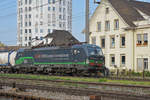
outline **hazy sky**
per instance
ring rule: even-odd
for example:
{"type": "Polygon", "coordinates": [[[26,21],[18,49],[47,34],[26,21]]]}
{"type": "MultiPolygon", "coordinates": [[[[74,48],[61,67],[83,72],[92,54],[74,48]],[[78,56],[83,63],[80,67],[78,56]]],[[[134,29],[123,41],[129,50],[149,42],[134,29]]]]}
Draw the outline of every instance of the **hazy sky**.
{"type": "MultiPolygon", "coordinates": [[[[17,0],[0,0],[0,41],[1,41],[6,44],[9,45],[16,45],[17,37],[17,0]]],[[[73,22],[72,21],[73,25],[73,32],[72,32],[75,37],[81,41],[84,41],[84,36],[81,32],[83,29],[85,25],[85,0],[72,0],[73,2],[73,12],[72,16],[73,14],[73,20],[72,18],[73,22]]],[[[97,5],[92,2],[95,0],[90,0],[90,14],[92,14],[92,13],[95,9],[97,5]]],[[[150,0],[140,0],[143,1],[149,1],[150,3],[150,0]]]]}

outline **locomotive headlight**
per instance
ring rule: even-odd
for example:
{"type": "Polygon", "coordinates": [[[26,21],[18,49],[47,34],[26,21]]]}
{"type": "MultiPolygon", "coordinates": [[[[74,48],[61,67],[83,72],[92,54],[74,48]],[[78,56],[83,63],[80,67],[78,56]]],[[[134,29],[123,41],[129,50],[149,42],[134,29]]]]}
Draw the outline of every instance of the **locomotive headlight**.
{"type": "Polygon", "coordinates": [[[86,59],[86,64],[89,64],[89,59],[86,59]]]}

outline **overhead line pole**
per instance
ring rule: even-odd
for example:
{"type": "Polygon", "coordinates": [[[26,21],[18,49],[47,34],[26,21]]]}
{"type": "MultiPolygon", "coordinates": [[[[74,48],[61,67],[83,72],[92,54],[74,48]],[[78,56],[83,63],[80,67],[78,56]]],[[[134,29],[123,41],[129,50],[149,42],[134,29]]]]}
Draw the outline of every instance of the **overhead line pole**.
{"type": "Polygon", "coordinates": [[[86,0],[86,12],[85,16],[86,14],[85,18],[86,16],[85,25],[86,23],[85,29],[85,33],[86,43],[89,43],[89,0],[86,0]]]}

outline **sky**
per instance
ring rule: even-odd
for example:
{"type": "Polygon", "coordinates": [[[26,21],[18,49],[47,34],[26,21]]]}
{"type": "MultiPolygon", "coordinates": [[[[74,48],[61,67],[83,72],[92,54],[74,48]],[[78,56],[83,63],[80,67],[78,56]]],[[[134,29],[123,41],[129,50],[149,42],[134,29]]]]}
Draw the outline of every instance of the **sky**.
{"type": "MultiPolygon", "coordinates": [[[[5,44],[8,45],[16,45],[17,39],[17,0],[0,0],[0,41],[5,44]]],[[[85,38],[83,34],[81,33],[85,26],[85,0],[72,0],[72,7],[73,5],[72,10],[73,8],[72,17],[73,17],[72,22],[73,20],[72,25],[73,23],[72,29],[73,27],[72,31],[72,34],[79,40],[83,42],[85,41],[85,38]]],[[[94,4],[94,0],[90,0],[90,14],[91,16],[97,6],[97,4],[94,4]]],[[[150,0],[139,0],[142,1],[146,1],[150,2],[150,0]]]]}

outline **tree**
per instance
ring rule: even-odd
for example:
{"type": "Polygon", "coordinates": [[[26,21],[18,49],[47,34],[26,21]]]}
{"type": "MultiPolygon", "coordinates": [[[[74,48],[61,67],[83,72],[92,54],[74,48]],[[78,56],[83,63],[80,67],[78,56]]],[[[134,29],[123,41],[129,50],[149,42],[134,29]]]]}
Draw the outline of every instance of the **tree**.
{"type": "Polygon", "coordinates": [[[0,47],[6,46],[4,44],[0,42],[0,47]]]}

